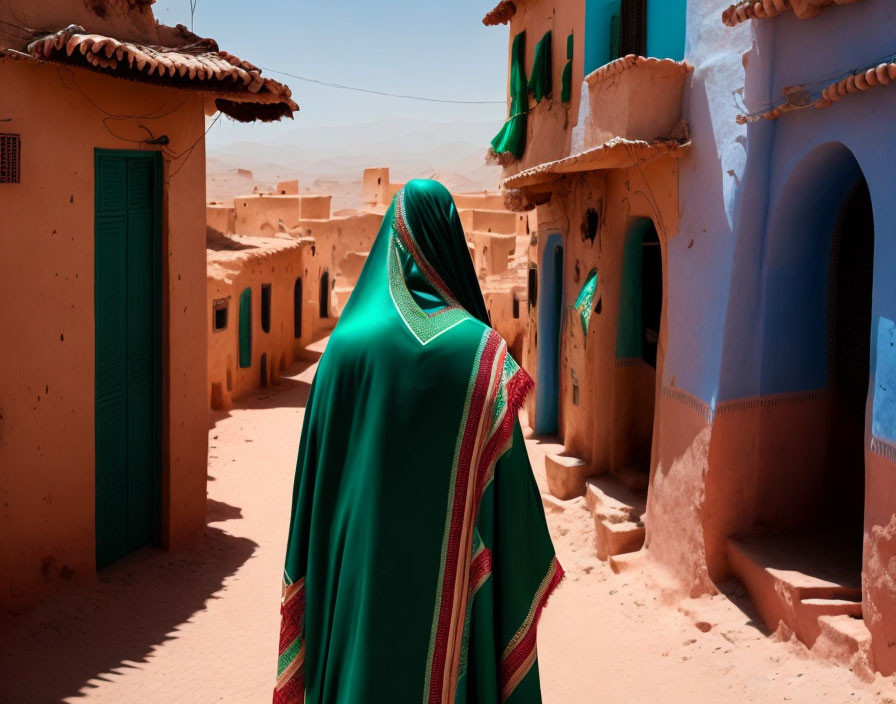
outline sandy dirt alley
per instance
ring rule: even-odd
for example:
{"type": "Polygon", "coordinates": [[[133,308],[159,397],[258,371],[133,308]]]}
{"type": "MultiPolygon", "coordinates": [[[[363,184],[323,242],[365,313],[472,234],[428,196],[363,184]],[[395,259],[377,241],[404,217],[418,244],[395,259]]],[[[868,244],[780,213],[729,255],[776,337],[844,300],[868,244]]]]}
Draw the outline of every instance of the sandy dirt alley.
{"type": "MultiPolygon", "coordinates": [[[[217,415],[210,433],[208,527],[199,546],[174,555],[147,548],[100,572],[96,583],[61,590],[50,602],[0,629],[0,703],[79,701],[155,703],[270,702],[276,656],[281,572],[302,411],[316,366],[304,363],[273,388],[257,394],[229,413],[217,415]]],[[[896,702],[896,686],[892,680],[861,681],[849,671],[814,659],[802,645],[770,638],[757,622],[739,584],[721,585],[727,595],[673,602],[663,596],[661,577],[643,568],[616,574],[593,556],[591,519],[581,498],[564,504],[547,499],[548,518],[567,577],[550,602],[541,623],[538,644],[545,704],[723,702],[789,702],[808,703],[896,702]]],[[[543,455],[552,445],[529,439],[535,474],[543,488],[543,455]]]]}

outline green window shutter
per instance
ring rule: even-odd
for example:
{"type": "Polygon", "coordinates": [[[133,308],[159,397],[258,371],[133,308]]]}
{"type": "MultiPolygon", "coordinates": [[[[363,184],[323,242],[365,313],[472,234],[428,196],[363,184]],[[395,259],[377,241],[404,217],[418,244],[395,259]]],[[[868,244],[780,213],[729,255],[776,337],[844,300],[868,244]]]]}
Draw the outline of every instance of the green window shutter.
{"type": "Polygon", "coordinates": [[[528,104],[527,83],[525,73],[525,32],[520,32],[513,40],[511,52],[510,87],[511,101],[510,116],[491,143],[492,151],[496,154],[510,153],[517,159],[521,159],[525,151],[528,104]]]}
{"type": "Polygon", "coordinates": [[[239,366],[242,368],[247,368],[251,366],[252,351],[252,324],[251,301],[251,288],[247,288],[240,294],[239,313],[239,366]]]}
{"type": "Polygon", "coordinates": [[[567,60],[564,66],[561,77],[561,101],[564,103],[569,103],[571,99],[572,87],[572,75],[574,44],[574,34],[570,33],[567,40],[567,60]]]}
{"type": "Polygon", "coordinates": [[[532,71],[528,83],[528,88],[538,104],[544,98],[550,97],[552,90],[552,33],[549,29],[535,47],[532,71]]]}

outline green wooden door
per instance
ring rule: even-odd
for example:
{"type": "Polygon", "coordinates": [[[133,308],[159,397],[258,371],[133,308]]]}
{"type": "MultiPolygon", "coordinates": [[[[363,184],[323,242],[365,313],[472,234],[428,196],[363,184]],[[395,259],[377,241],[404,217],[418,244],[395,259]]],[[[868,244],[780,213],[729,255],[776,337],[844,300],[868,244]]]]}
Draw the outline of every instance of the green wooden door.
{"type": "Polygon", "coordinates": [[[239,364],[240,368],[247,368],[251,366],[252,332],[251,288],[245,288],[241,294],[239,300],[239,327],[238,342],[239,364]]]}
{"type": "Polygon", "coordinates": [[[95,169],[95,356],[96,538],[97,564],[99,568],[157,539],[160,496],[160,415],[161,259],[160,214],[161,198],[160,161],[156,153],[97,150],[95,169]]]}

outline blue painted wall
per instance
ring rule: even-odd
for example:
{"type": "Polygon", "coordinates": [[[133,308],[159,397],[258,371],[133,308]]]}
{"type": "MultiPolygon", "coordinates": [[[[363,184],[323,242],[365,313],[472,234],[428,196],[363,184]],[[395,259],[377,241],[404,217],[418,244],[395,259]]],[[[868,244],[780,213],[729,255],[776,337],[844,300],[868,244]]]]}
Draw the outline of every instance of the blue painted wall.
{"type": "Polygon", "coordinates": [[[586,0],[585,29],[584,74],[586,75],[615,58],[610,55],[611,41],[611,17],[619,14],[620,0],[586,0]]]}
{"type": "MultiPolygon", "coordinates": [[[[646,53],[651,57],[681,60],[685,52],[686,0],[647,0],[647,30],[646,53]]],[[[621,0],[586,0],[584,68],[585,75],[618,57],[611,54],[612,38],[612,17],[620,13],[621,0]]]]}
{"type": "Polygon", "coordinates": [[[718,19],[728,0],[712,1],[688,6],[686,58],[696,67],[685,96],[685,115],[691,127],[694,151],[681,161],[680,182],[681,219],[678,235],[668,242],[669,286],[669,345],[665,357],[664,379],[714,405],[716,401],[824,388],[827,373],[826,318],[828,263],[834,220],[850,187],[863,175],[868,182],[874,211],[875,241],[871,351],[872,430],[879,437],[896,442],[896,277],[888,272],[896,257],[896,199],[891,195],[896,178],[896,139],[890,125],[896,112],[896,87],[877,88],[849,97],[824,110],[809,109],[742,127],[734,121],[743,104],[753,111],[764,107],[787,85],[815,82],[868,65],[896,52],[896,16],[887,0],[871,0],[833,8],[808,22],[788,14],[727,29],[718,19]]]}
{"type": "Polygon", "coordinates": [[[538,312],[537,369],[535,433],[557,433],[559,422],[558,412],[559,392],[559,357],[560,337],[563,317],[563,239],[561,234],[552,234],[546,238],[542,254],[537,299],[538,312]]]}
{"type": "Polygon", "coordinates": [[[646,47],[647,55],[651,57],[680,60],[684,58],[685,50],[685,29],[687,0],[648,0],[647,9],[647,38],[646,47]]]}

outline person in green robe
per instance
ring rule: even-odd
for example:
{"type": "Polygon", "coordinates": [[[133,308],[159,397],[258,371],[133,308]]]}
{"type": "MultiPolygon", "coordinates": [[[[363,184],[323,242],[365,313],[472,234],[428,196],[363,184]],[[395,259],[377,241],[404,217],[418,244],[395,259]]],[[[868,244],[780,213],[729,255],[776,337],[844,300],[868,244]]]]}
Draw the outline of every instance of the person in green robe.
{"type": "Polygon", "coordinates": [[[518,410],[534,382],[509,354],[505,341],[492,329],[456,207],[448,190],[436,181],[413,180],[394,198],[357,284],[328,343],[310,391],[300,443],[285,566],[275,704],[357,704],[379,702],[394,704],[526,704],[541,701],[536,654],[536,628],[542,608],[563,575],[554,551],[518,420],[518,410]]]}

